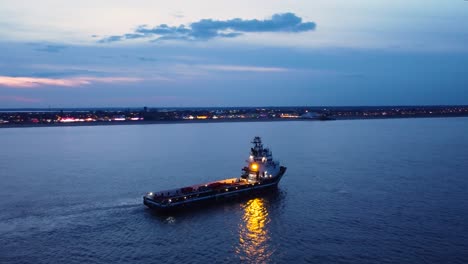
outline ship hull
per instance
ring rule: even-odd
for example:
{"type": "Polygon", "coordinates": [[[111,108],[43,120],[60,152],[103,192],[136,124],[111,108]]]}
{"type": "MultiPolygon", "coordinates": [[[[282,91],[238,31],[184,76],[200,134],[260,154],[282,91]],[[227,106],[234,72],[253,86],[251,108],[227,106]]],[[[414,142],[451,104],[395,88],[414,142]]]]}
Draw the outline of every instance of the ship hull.
{"type": "Polygon", "coordinates": [[[185,210],[191,208],[202,206],[217,204],[249,197],[258,197],[272,190],[277,188],[280,181],[286,171],[286,167],[281,167],[279,174],[273,180],[251,185],[241,189],[228,192],[224,192],[221,190],[213,191],[213,193],[209,195],[199,198],[189,200],[182,202],[171,204],[163,204],[156,202],[150,198],[143,196],[143,203],[148,207],[158,212],[168,212],[180,210],[185,210]]]}

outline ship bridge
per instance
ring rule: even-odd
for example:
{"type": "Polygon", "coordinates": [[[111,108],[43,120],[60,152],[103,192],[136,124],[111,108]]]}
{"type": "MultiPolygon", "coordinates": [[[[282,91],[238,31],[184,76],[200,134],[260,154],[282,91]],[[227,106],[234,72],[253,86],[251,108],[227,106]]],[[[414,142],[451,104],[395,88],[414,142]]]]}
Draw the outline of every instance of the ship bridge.
{"type": "Polygon", "coordinates": [[[260,137],[256,136],[252,142],[253,146],[251,149],[249,159],[245,162],[247,162],[247,166],[243,168],[244,174],[240,177],[246,179],[250,182],[256,182],[271,178],[275,175],[277,175],[280,169],[280,165],[278,161],[274,161],[273,159],[271,150],[268,148],[264,148],[263,144],[260,137]]]}

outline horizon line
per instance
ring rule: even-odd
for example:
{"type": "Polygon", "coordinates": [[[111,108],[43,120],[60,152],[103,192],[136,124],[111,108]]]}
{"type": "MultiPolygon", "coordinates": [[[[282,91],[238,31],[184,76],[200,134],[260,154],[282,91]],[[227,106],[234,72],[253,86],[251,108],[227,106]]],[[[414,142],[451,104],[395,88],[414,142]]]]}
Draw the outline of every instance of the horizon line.
{"type": "Polygon", "coordinates": [[[198,109],[202,108],[206,109],[213,108],[336,108],[351,107],[349,108],[358,107],[370,107],[374,108],[377,107],[418,107],[468,107],[468,104],[421,104],[407,105],[398,104],[394,105],[293,105],[277,106],[273,105],[267,106],[100,106],[78,107],[20,107],[0,108],[0,111],[13,110],[51,110],[74,109],[137,109],[141,108],[154,109],[170,108],[179,109],[198,109]]]}

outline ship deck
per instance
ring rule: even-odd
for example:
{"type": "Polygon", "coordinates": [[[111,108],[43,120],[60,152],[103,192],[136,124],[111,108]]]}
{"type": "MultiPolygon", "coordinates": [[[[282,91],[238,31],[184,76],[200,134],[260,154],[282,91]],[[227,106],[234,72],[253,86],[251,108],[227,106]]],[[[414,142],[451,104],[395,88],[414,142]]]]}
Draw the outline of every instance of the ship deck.
{"type": "MultiPolygon", "coordinates": [[[[171,198],[175,198],[179,196],[185,196],[193,194],[203,193],[203,192],[221,189],[236,187],[246,186],[252,184],[248,182],[249,181],[245,179],[233,178],[228,179],[220,180],[202,184],[198,184],[184,187],[182,188],[170,189],[157,192],[154,192],[153,195],[156,198],[158,197],[166,199],[171,198]]],[[[154,199],[152,200],[158,200],[154,199]]]]}

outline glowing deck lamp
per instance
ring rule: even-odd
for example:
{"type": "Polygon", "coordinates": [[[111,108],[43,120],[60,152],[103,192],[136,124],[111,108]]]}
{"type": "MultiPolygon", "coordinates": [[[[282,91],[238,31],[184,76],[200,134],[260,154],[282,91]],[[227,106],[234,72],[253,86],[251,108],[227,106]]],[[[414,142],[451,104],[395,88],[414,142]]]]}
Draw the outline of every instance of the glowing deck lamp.
{"type": "Polygon", "coordinates": [[[258,169],[258,165],[255,163],[254,162],[251,166],[251,168],[253,171],[257,171],[258,169]]]}

